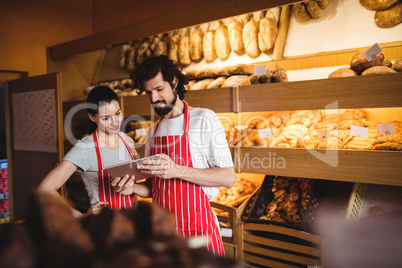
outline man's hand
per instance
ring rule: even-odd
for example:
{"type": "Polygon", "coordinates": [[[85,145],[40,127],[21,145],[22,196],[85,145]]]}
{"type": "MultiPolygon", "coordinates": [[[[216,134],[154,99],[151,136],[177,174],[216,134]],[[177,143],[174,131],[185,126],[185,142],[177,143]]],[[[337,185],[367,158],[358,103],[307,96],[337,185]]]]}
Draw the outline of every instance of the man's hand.
{"type": "Polygon", "coordinates": [[[166,154],[160,154],[160,158],[156,159],[147,159],[141,162],[137,167],[142,170],[142,173],[147,174],[158,177],[164,179],[169,179],[176,178],[180,177],[180,173],[183,173],[186,167],[178,165],[166,154]]]}
{"type": "Polygon", "coordinates": [[[112,179],[111,184],[112,187],[114,187],[115,191],[123,195],[130,195],[134,193],[135,193],[134,185],[135,177],[133,176],[129,177],[129,175],[127,175],[122,178],[119,177],[112,179]]]}

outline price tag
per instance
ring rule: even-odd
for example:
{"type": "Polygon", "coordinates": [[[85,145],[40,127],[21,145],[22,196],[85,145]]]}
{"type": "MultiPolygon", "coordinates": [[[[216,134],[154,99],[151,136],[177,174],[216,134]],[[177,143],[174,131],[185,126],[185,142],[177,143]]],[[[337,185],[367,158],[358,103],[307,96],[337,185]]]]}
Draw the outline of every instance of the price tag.
{"type": "Polygon", "coordinates": [[[382,52],[382,50],[376,42],[374,45],[365,52],[364,51],[364,56],[366,57],[369,62],[382,52]]]}
{"type": "Polygon", "coordinates": [[[264,65],[260,66],[255,66],[254,69],[254,74],[257,75],[266,75],[266,66],[264,65]]]}
{"type": "Polygon", "coordinates": [[[321,139],[330,137],[330,134],[328,130],[327,129],[325,130],[321,130],[317,131],[317,135],[319,139],[320,138],[321,139]]]}
{"type": "Polygon", "coordinates": [[[394,124],[377,124],[377,133],[379,134],[383,134],[390,135],[394,134],[394,124]]]}
{"type": "Polygon", "coordinates": [[[350,135],[352,136],[356,136],[362,138],[367,138],[368,132],[368,128],[356,126],[352,125],[350,131],[350,135]]]}
{"type": "Polygon", "coordinates": [[[272,137],[272,133],[270,128],[265,128],[267,129],[260,129],[258,130],[259,138],[262,139],[272,137]]]}
{"type": "Polygon", "coordinates": [[[139,129],[137,129],[135,130],[136,136],[146,136],[146,130],[143,128],[139,129]]]}
{"type": "Polygon", "coordinates": [[[247,128],[247,126],[243,125],[238,125],[234,127],[239,130],[243,130],[247,128]]]}

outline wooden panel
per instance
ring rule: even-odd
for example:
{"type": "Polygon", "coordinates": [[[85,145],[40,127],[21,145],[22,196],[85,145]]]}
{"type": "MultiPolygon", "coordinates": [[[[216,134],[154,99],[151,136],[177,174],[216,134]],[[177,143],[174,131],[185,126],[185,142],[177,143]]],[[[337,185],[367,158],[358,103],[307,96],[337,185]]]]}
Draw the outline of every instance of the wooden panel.
{"type": "Polygon", "coordinates": [[[301,231],[274,225],[257,224],[251,223],[244,223],[243,226],[243,230],[246,231],[259,231],[272,232],[287,235],[305,240],[314,243],[318,245],[320,244],[320,238],[314,235],[301,231]]]}
{"type": "MultiPolygon", "coordinates": [[[[252,262],[253,263],[264,266],[265,267],[285,268],[293,268],[296,266],[289,265],[282,263],[266,259],[254,256],[248,254],[244,254],[244,261],[252,262]]],[[[252,265],[251,267],[253,267],[252,265]]]]}
{"type": "Polygon", "coordinates": [[[185,95],[185,99],[189,104],[190,106],[194,107],[198,107],[207,108],[212,110],[217,113],[222,113],[233,112],[233,108],[234,108],[233,104],[235,97],[233,97],[234,91],[230,88],[220,88],[216,89],[211,89],[195,91],[190,91],[185,95]]]}
{"type": "Polygon", "coordinates": [[[223,0],[219,1],[213,1],[190,8],[153,19],[112,30],[103,32],[55,46],[49,48],[49,56],[51,60],[60,59],[86,52],[106,47],[112,45],[118,44],[164,32],[219,19],[236,15],[291,3],[297,1],[287,0],[256,0],[252,1],[236,0],[223,0]]]}
{"type": "Polygon", "coordinates": [[[255,253],[269,257],[273,258],[277,258],[286,261],[309,265],[320,265],[320,262],[317,260],[299,256],[291,254],[292,253],[285,253],[274,250],[267,249],[252,245],[244,244],[243,249],[246,252],[250,252],[255,253]]]}
{"type": "Polygon", "coordinates": [[[265,238],[253,235],[245,234],[243,236],[243,242],[250,242],[264,245],[282,249],[288,250],[304,254],[312,255],[313,256],[320,257],[320,250],[314,248],[301,245],[294,244],[277,240],[265,238]]]}
{"type": "Polygon", "coordinates": [[[152,107],[148,98],[145,94],[140,96],[129,96],[121,98],[121,105],[123,109],[123,114],[126,116],[131,116],[135,115],[144,116],[148,116],[155,115],[154,110],[152,107]]]}
{"type": "Polygon", "coordinates": [[[380,184],[402,186],[402,153],[391,151],[363,151],[341,150],[317,150],[295,149],[267,148],[247,147],[241,147],[241,171],[245,172],[296,177],[300,177],[341,181],[358,182],[380,184]]]}
{"type": "Polygon", "coordinates": [[[365,108],[388,107],[400,107],[402,103],[402,73],[365,77],[353,77],[330,79],[325,79],[304,81],[267,84],[247,86],[240,87],[241,112],[298,110],[303,109],[324,109],[328,105],[332,105],[337,103],[338,108],[365,108]]]}

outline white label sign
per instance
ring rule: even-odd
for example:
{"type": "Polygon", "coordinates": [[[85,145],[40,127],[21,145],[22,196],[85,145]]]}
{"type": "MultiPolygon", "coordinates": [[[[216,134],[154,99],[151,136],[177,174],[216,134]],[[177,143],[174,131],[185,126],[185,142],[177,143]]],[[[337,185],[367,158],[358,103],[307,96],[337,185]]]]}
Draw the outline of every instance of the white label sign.
{"type": "Polygon", "coordinates": [[[137,129],[135,130],[136,136],[146,136],[146,130],[143,128],[139,129],[137,129]]]}
{"type": "Polygon", "coordinates": [[[272,137],[272,133],[270,128],[266,128],[268,129],[260,129],[258,130],[259,138],[262,139],[272,137]]]}
{"type": "Polygon", "coordinates": [[[322,139],[324,138],[328,138],[330,135],[329,131],[327,130],[321,130],[317,131],[317,134],[318,138],[322,139]]]}
{"type": "Polygon", "coordinates": [[[266,75],[266,66],[264,65],[260,66],[255,66],[254,69],[254,74],[257,75],[266,75]]]}
{"type": "Polygon", "coordinates": [[[243,130],[247,128],[247,126],[243,125],[238,125],[234,127],[239,130],[243,130]]]}
{"type": "Polygon", "coordinates": [[[365,52],[364,53],[364,54],[368,61],[370,61],[376,57],[376,56],[382,52],[382,50],[376,42],[374,45],[365,52]]]}
{"type": "Polygon", "coordinates": [[[377,124],[377,133],[379,134],[383,134],[390,135],[394,134],[394,124],[377,124]]]}
{"type": "Polygon", "coordinates": [[[350,131],[350,135],[353,136],[359,137],[362,138],[367,138],[368,132],[368,128],[356,126],[352,125],[350,131]]]}

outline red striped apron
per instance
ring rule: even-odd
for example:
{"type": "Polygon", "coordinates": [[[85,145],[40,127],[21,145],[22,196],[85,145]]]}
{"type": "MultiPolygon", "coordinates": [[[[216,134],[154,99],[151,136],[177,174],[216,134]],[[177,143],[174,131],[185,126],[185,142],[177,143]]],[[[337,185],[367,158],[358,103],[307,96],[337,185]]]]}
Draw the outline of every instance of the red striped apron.
{"type": "MultiPolygon", "coordinates": [[[[104,206],[114,209],[120,209],[134,206],[134,194],[130,195],[122,195],[119,193],[117,193],[111,185],[111,177],[104,168],[103,163],[102,157],[98,140],[97,130],[95,130],[93,134],[93,138],[94,140],[97,157],[98,167],[99,189],[99,201],[106,201],[110,204],[104,206]]],[[[133,153],[126,140],[119,134],[119,136],[126,147],[130,155],[132,160],[135,160],[135,157],[133,153]]]]}
{"type": "MultiPolygon", "coordinates": [[[[210,206],[209,200],[201,186],[177,178],[169,179],[164,179],[153,177],[152,182],[152,194],[153,202],[157,203],[174,214],[176,219],[176,228],[179,234],[186,238],[201,236],[206,236],[208,241],[207,249],[218,255],[224,256],[225,254],[222,241],[218,227],[215,220],[215,215],[210,206]]],[[[184,131],[183,135],[179,135],[156,137],[152,137],[150,149],[150,155],[165,153],[177,164],[190,167],[193,167],[190,151],[189,140],[189,118],[188,105],[184,101],[184,131]]],[[[160,120],[155,128],[154,136],[159,126],[160,120]]]]}

